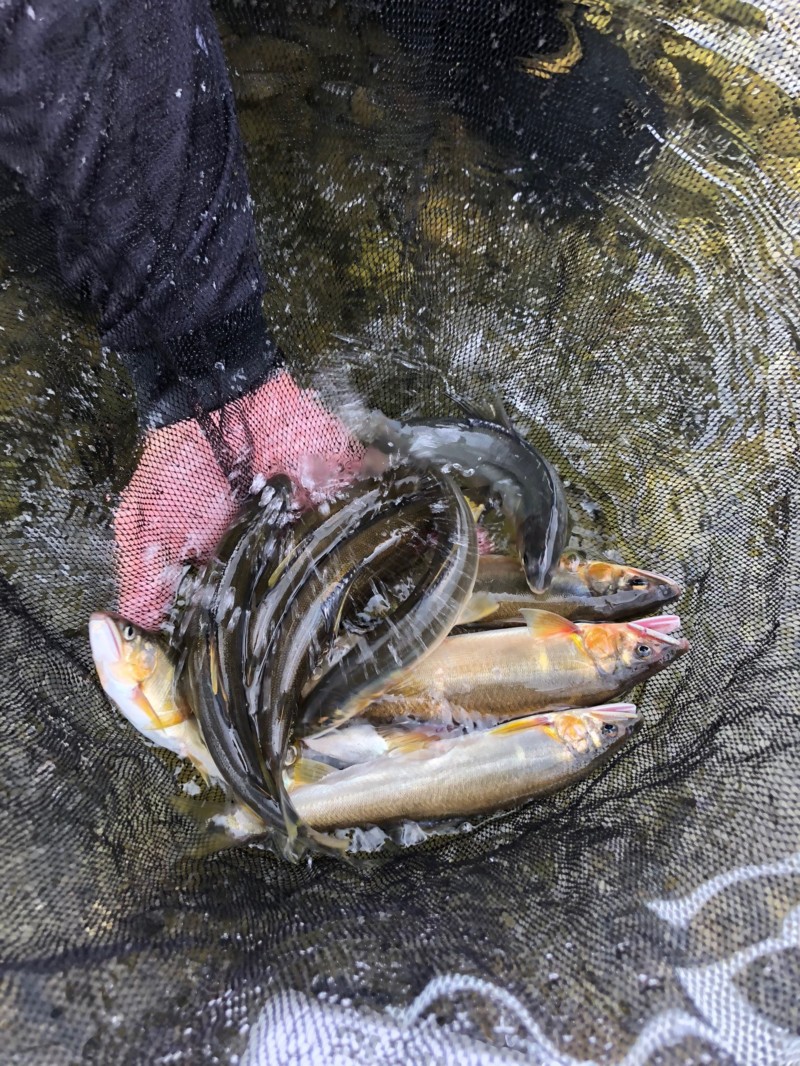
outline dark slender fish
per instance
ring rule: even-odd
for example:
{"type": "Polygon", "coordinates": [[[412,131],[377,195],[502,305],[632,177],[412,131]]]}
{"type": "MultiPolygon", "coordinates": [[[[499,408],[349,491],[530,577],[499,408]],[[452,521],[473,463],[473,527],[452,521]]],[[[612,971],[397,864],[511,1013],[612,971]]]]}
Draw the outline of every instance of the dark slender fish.
{"type": "Polygon", "coordinates": [[[256,511],[243,534],[226,537],[217,558],[225,565],[215,593],[214,608],[216,630],[211,635],[212,648],[216,661],[221,685],[227,697],[231,728],[235,735],[236,746],[244,752],[249,771],[264,780],[272,797],[277,798],[279,789],[261,749],[249,712],[242,667],[247,645],[248,608],[254,577],[273,572],[280,564],[281,556],[291,535],[296,514],[289,506],[292,490],[287,478],[271,480],[265,491],[274,493],[256,511]]]}
{"type": "MultiPolygon", "coordinates": [[[[295,634],[300,631],[304,605],[314,604],[314,616],[320,619],[323,641],[332,639],[345,599],[371,571],[364,558],[368,539],[376,537],[374,527],[396,516],[408,522],[416,517],[415,510],[424,509],[437,539],[429,549],[431,574],[397,610],[404,617],[382,625],[397,624],[396,650],[403,662],[412,661],[420,653],[418,627],[420,602],[441,586],[443,571],[462,570],[466,560],[463,552],[454,554],[447,535],[454,523],[446,521],[454,508],[459,516],[456,528],[467,527],[474,543],[474,529],[466,525],[467,507],[459,491],[446,478],[430,473],[395,479],[361,493],[307,536],[255,610],[251,632],[250,665],[247,688],[250,714],[255,723],[261,747],[276,782],[289,836],[297,834],[297,819],[281,781],[288,745],[296,727],[299,695],[310,674],[306,649],[309,629],[301,642],[295,634]],[[451,566],[445,568],[441,557],[446,555],[451,566]],[[403,627],[405,615],[413,619],[403,627]],[[306,669],[297,669],[305,661],[306,669]]],[[[461,594],[451,580],[453,603],[443,616],[427,626],[427,634],[436,644],[443,638],[471,592],[477,560],[476,548],[470,574],[461,594]]],[[[377,577],[380,573],[377,555],[370,561],[377,577]]]]}
{"type": "Polygon", "coordinates": [[[562,483],[554,467],[516,431],[502,408],[496,405],[493,409],[494,420],[470,413],[461,418],[416,419],[401,424],[378,414],[367,416],[359,429],[366,442],[409,463],[426,467],[433,463],[447,471],[455,471],[471,488],[489,488],[490,493],[499,497],[502,510],[514,527],[517,545],[530,588],[538,594],[547,588],[569,536],[569,514],[562,483]]]}
{"type": "Polygon", "coordinates": [[[396,675],[433,652],[446,637],[470,596],[474,585],[478,558],[475,525],[469,506],[460,491],[448,476],[428,471],[425,477],[436,486],[440,502],[434,511],[436,539],[428,570],[417,584],[413,595],[400,604],[390,616],[379,623],[368,639],[355,644],[321,679],[307,697],[302,709],[303,728],[316,727],[327,721],[339,723],[357,714],[391,684],[396,675]]]}
{"type": "Polygon", "coordinates": [[[293,517],[290,505],[291,487],[286,479],[276,479],[266,487],[259,502],[250,506],[227,532],[214,557],[197,579],[186,603],[181,623],[172,641],[181,648],[176,670],[177,684],[198,719],[204,739],[227,785],[268,824],[279,829],[282,825],[274,781],[270,781],[249,716],[240,670],[242,630],[239,624],[246,571],[277,564],[282,543],[293,517]]]}
{"type": "Polygon", "coordinates": [[[299,589],[288,588],[293,600],[292,609],[283,615],[285,625],[274,629],[268,650],[268,666],[262,680],[260,703],[265,710],[266,735],[263,742],[271,761],[273,778],[281,777],[278,796],[283,813],[289,848],[299,855],[308,837],[318,850],[339,852],[345,847],[344,843],[300,824],[292,802],[283,786],[283,772],[294,727],[298,720],[302,691],[318,663],[323,650],[332,643],[339,626],[339,620],[350,598],[380,578],[387,569],[395,570],[399,558],[422,549],[418,527],[423,523],[422,506],[409,505],[406,509],[383,518],[347,540],[338,551],[332,554],[299,589]]]}
{"type": "Polygon", "coordinates": [[[181,689],[201,724],[202,733],[217,768],[225,781],[244,804],[248,805],[278,836],[284,833],[284,821],[279,805],[259,774],[252,769],[250,754],[239,741],[239,735],[232,725],[227,694],[222,685],[214,658],[213,625],[208,618],[198,614],[188,632],[190,644],[181,678],[181,689]]]}

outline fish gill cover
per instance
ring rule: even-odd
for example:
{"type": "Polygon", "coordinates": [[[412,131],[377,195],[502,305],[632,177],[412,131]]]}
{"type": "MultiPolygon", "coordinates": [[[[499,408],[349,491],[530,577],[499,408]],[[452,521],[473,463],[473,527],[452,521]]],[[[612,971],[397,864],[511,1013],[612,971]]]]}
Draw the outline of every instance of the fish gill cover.
{"type": "MultiPolygon", "coordinates": [[[[636,693],[646,727],[600,775],[467,835],[424,843],[367,874],[334,862],[292,868],[251,849],[193,857],[201,830],[167,801],[185,775],[169,755],[145,749],[106,701],[90,663],[86,621],[115,598],[112,515],[139,455],[136,415],[128,373],[62,285],[46,227],[9,170],[0,204],[2,672],[2,810],[6,893],[0,921],[4,1057],[9,1063],[218,1062],[408,1061],[787,1064],[798,1061],[800,787],[798,769],[800,594],[797,493],[800,22],[793,5],[776,0],[464,4],[352,2],[219,4],[216,13],[234,89],[267,288],[263,311],[298,380],[315,383],[332,405],[354,395],[395,417],[444,415],[487,374],[520,428],[564,477],[578,542],[591,557],[633,563],[684,583],[681,615],[694,652],[636,693]]],[[[144,36],[156,65],[172,64],[169,48],[144,36]]]]}

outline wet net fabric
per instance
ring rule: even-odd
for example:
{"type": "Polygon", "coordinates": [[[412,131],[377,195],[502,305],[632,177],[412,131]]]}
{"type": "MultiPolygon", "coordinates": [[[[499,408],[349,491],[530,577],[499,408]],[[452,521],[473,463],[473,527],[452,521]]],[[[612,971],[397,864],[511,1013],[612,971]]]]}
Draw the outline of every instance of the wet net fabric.
{"type": "MultiPolygon", "coordinates": [[[[242,131],[265,276],[264,313],[296,377],[334,405],[355,396],[392,414],[449,412],[450,394],[471,395],[488,381],[502,394],[513,418],[565,477],[580,548],[685,581],[680,610],[693,652],[635,694],[646,726],[597,776],[468,834],[434,841],[355,868],[326,860],[296,869],[248,848],[194,857],[202,831],[171,803],[188,776],[170,756],[146,749],[103,697],[90,663],[87,616],[116,602],[112,517],[141,455],[131,382],[60,287],[48,242],[11,176],[5,176],[0,211],[0,435],[0,487],[3,901],[1,911],[3,1060],[11,1063],[356,1062],[788,1064],[800,1062],[800,558],[798,500],[800,125],[800,19],[789,2],[444,4],[415,3],[233,4],[217,9],[242,131]]],[[[243,420],[255,440],[278,425],[276,411],[243,420]]],[[[169,498],[178,509],[190,469],[176,471],[169,498]]]]}

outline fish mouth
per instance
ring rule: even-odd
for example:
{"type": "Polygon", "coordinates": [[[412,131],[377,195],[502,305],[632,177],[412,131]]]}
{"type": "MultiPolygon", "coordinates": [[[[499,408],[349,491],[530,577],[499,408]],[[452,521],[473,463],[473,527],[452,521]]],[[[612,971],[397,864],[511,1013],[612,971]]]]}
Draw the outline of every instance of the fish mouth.
{"type": "Polygon", "coordinates": [[[90,616],[89,625],[89,632],[90,644],[95,665],[99,668],[100,664],[111,665],[120,662],[122,655],[122,646],[120,636],[116,626],[113,621],[108,615],[101,613],[94,613],[90,616]]]}
{"type": "Polygon", "coordinates": [[[615,703],[586,708],[584,713],[588,713],[604,722],[615,724],[621,724],[630,725],[641,720],[641,715],[634,703],[615,703]]]}
{"type": "MultiPolygon", "coordinates": [[[[665,653],[673,652],[673,657],[687,652],[691,646],[689,641],[685,638],[672,635],[682,625],[678,615],[663,615],[628,623],[630,628],[652,639],[656,639],[665,653]]],[[[662,660],[659,666],[664,665],[662,660]]]]}
{"type": "Polygon", "coordinates": [[[526,578],[529,589],[536,594],[541,594],[545,592],[549,585],[550,581],[551,571],[539,563],[535,563],[525,567],[526,578]]]}
{"type": "Polygon", "coordinates": [[[660,590],[661,599],[670,602],[679,598],[685,593],[685,587],[681,584],[671,579],[662,578],[660,590]]]}
{"type": "Polygon", "coordinates": [[[681,584],[665,576],[637,568],[631,567],[629,573],[648,581],[660,600],[667,602],[671,602],[681,597],[685,590],[681,584]]]}
{"type": "Polygon", "coordinates": [[[637,630],[651,634],[668,635],[681,628],[681,621],[678,615],[670,614],[666,614],[637,620],[629,623],[631,627],[637,630]]]}

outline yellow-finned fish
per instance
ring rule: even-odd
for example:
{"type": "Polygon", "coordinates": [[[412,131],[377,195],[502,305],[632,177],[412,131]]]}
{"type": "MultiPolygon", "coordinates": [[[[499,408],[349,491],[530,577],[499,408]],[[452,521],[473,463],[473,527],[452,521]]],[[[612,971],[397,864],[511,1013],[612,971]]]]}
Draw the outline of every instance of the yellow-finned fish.
{"type": "Polygon", "coordinates": [[[451,739],[438,739],[423,732],[414,747],[413,733],[393,750],[390,742],[387,755],[325,774],[314,783],[295,786],[290,795],[302,819],[321,831],[402,820],[426,821],[492,812],[565,788],[588,774],[628,737],[641,718],[632,704],[615,705],[523,717],[490,729],[451,739]]]}
{"type": "MultiPolygon", "coordinates": [[[[427,726],[380,728],[360,721],[317,737],[311,735],[301,743],[295,763],[283,772],[296,810],[302,821],[319,831],[411,819],[428,820],[502,809],[570,785],[590,772],[631,733],[640,718],[632,704],[621,704],[522,718],[495,728],[453,738],[443,730],[427,726]],[[320,758],[355,764],[345,769],[330,770],[320,758]]],[[[221,776],[188,709],[175,702],[175,666],[161,642],[124,620],[108,614],[93,614],[90,623],[90,638],[96,667],[105,691],[127,719],[148,740],[190,760],[208,780],[219,780],[221,776]]],[[[251,808],[238,802],[213,819],[233,838],[244,840],[260,836],[268,826],[251,808]]]]}
{"type": "Polygon", "coordinates": [[[149,741],[191,761],[207,781],[221,780],[221,775],[210,754],[191,711],[176,691],[175,666],[161,641],[123,619],[108,613],[95,613],[90,617],[89,630],[91,649],[97,672],[104,691],[128,721],[149,741]]]}
{"type": "Polygon", "coordinates": [[[518,559],[511,556],[489,554],[480,556],[473,596],[467,605],[459,625],[474,623],[481,629],[505,627],[524,624],[521,609],[545,610],[576,621],[619,621],[638,618],[679,598],[683,590],[678,583],[664,576],[632,567],[604,561],[586,561],[573,552],[562,555],[546,592],[532,594],[518,559]]]}
{"type": "Polygon", "coordinates": [[[381,697],[363,711],[372,720],[396,719],[399,706],[419,720],[441,720],[453,713],[456,721],[501,721],[539,711],[564,709],[609,702],[660,670],[689,649],[688,641],[669,635],[681,625],[678,616],[667,615],[626,623],[575,623],[549,612],[524,610],[526,627],[450,636],[435,652],[404,672],[381,697]]]}

